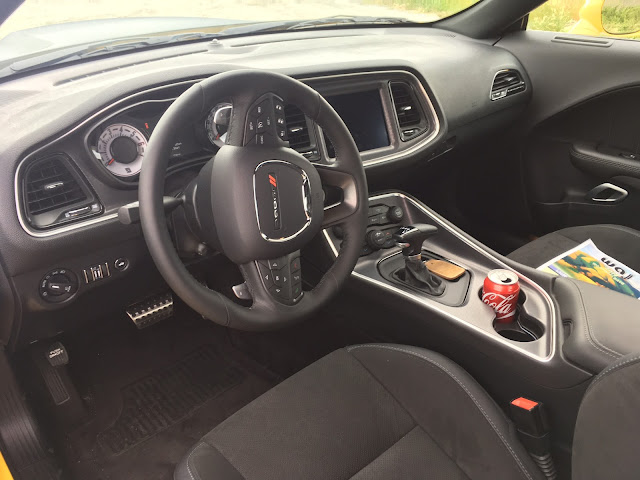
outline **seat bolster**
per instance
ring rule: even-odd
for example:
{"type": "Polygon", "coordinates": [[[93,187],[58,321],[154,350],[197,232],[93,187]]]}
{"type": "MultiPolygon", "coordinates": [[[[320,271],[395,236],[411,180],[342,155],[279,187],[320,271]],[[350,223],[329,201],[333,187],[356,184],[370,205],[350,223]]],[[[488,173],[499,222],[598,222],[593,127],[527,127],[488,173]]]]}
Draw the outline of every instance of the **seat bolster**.
{"type": "Polygon", "coordinates": [[[188,454],[180,463],[177,467],[174,474],[174,480],[215,480],[219,479],[230,480],[243,480],[244,478],[217,449],[201,440],[188,454]]]}
{"type": "Polygon", "coordinates": [[[618,480],[637,479],[640,469],[638,465],[638,441],[640,437],[640,416],[638,412],[638,398],[640,398],[640,354],[634,353],[623,357],[609,366],[593,380],[582,401],[578,415],[574,437],[572,461],[572,478],[582,480],[599,480],[603,479],[618,480]]]}
{"type": "Polygon", "coordinates": [[[348,351],[376,378],[412,416],[416,422],[465,473],[468,477],[476,480],[502,478],[518,478],[530,480],[543,478],[541,473],[519,441],[515,428],[503,412],[477,382],[462,368],[444,356],[422,348],[388,344],[366,344],[349,347],[348,351]]]}

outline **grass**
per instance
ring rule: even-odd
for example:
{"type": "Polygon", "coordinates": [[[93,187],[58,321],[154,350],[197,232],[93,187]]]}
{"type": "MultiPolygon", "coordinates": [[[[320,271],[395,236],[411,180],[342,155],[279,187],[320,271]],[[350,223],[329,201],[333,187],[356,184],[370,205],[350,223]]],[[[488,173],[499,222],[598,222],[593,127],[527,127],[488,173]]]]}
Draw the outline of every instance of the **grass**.
{"type": "Polygon", "coordinates": [[[532,30],[542,30],[558,32],[567,32],[579,21],[579,9],[584,5],[584,0],[549,0],[532,12],[529,17],[528,28],[532,30]]]}
{"type": "Polygon", "coordinates": [[[637,32],[640,30],[640,7],[632,6],[613,6],[609,7],[605,6],[602,11],[602,23],[604,28],[608,33],[615,34],[627,34],[637,32]]]}
{"type": "Polygon", "coordinates": [[[436,15],[441,18],[457,13],[475,4],[481,0],[365,0],[365,3],[372,3],[393,8],[399,8],[424,13],[431,13],[436,15]]]}

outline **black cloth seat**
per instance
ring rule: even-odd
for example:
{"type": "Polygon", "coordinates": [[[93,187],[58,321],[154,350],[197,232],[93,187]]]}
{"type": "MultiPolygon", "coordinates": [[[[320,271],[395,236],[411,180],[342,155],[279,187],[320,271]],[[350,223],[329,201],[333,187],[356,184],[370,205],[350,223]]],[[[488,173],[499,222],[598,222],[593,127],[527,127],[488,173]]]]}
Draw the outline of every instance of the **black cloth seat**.
{"type": "Polygon", "coordinates": [[[502,411],[475,380],[459,366],[439,354],[419,348],[396,345],[361,345],[339,350],[325,357],[288,379],[233,415],[204,437],[188,454],[176,469],[175,480],[220,480],[265,479],[282,480],[379,479],[500,480],[517,479],[535,480],[544,478],[518,440],[514,428],[502,411]]]}
{"type": "Polygon", "coordinates": [[[509,258],[525,265],[536,268],[557,256],[589,239],[593,241],[600,250],[635,270],[640,272],[640,232],[636,230],[622,226],[605,224],[606,225],[592,225],[571,227],[556,231],[539,238],[519,248],[507,256],[509,258]]]}

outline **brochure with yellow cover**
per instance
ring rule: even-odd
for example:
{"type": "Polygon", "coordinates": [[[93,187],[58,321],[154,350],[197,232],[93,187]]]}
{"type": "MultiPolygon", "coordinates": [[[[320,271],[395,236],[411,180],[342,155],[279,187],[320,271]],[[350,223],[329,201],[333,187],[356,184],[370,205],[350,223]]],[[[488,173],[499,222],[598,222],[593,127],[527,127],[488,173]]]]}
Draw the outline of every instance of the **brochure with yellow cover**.
{"type": "Polygon", "coordinates": [[[591,239],[539,266],[538,270],[556,275],[575,279],[613,290],[640,299],[640,274],[598,249],[591,239]]]}

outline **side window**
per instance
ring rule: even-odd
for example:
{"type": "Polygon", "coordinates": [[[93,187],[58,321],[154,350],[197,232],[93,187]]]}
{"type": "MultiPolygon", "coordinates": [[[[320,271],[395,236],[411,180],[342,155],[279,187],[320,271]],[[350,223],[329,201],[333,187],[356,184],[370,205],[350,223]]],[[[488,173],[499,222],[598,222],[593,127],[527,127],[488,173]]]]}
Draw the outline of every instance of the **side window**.
{"type": "Polygon", "coordinates": [[[640,40],[640,0],[549,0],[530,13],[528,24],[528,30],[539,30],[604,37],[634,39],[640,40]]]}

